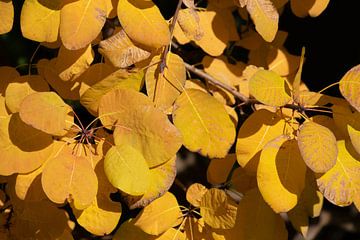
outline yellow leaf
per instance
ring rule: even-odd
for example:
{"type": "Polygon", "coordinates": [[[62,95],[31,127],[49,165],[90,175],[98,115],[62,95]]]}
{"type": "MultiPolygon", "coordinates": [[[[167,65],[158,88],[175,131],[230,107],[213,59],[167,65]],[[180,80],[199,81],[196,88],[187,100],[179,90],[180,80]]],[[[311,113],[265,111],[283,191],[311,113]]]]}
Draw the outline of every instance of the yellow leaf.
{"type": "Polygon", "coordinates": [[[100,101],[103,95],[104,95],[113,89],[132,89],[138,91],[142,88],[143,82],[144,72],[140,71],[136,73],[130,73],[123,69],[119,69],[105,77],[100,81],[93,85],[81,96],[80,101],[83,106],[86,107],[89,112],[95,116],[99,115],[98,114],[98,110],[100,101]]]}
{"type": "Polygon", "coordinates": [[[49,91],[49,86],[41,76],[37,75],[24,75],[26,76],[21,76],[15,79],[7,86],[5,94],[5,99],[6,105],[10,112],[15,113],[19,111],[21,103],[25,97],[33,93],[38,92],[44,92],[49,91]]]}
{"type": "Polygon", "coordinates": [[[0,17],[1,15],[0,22],[0,34],[4,34],[10,32],[13,26],[14,14],[14,9],[12,1],[4,0],[0,0],[0,17]]]}
{"type": "Polygon", "coordinates": [[[198,13],[200,20],[200,27],[204,32],[203,37],[199,40],[194,42],[198,45],[207,53],[212,56],[220,56],[223,52],[226,47],[227,43],[229,39],[229,31],[227,28],[225,23],[222,18],[217,17],[216,12],[212,11],[202,11],[198,13]]]}
{"type": "Polygon", "coordinates": [[[321,125],[331,130],[337,140],[345,139],[348,138],[347,133],[345,136],[336,125],[334,119],[330,117],[323,115],[317,115],[311,118],[316,123],[321,125]]]}
{"type": "MultiPolygon", "coordinates": [[[[17,78],[21,76],[20,75],[15,68],[5,66],[1,66],[0,69],[0,94],[1,96],[5,96],[5,91],[7,87],[9,84],[10,83],[14,81],[14,79],[19,79],[17,78]]],[[[1,5],[1,1],[0,3],[1,5]]]]}
{"type": "Polygon", "coordinates": [[[182,218],[182,213],[175,197],[172,193],[168,192],[161,197],[157,199],[144,208],[143,209],[134,220],[134,225],[138,227],[146,233],[153,235],[158,235],[163,233],[174,225],[178,220],[182,218]]]}
{"type": "Polygon", "coordinates": [[[227,112],[228,113],[230,118],[233,123],[235,128],[237,127],[238,121],[238,117],[237,113],[235,109],[235,107],[231,107],[227,105],[224,105],[227,112]]]}
{"type": "Polygon", "coordinates": [[[331,0],[291,0],[290,3],[291,9],[294,14],[298,17],[305,17],[309,15],[312,17],[316,17],[320,15],[326,8],[330,1],[331,0]]]}
{"type": "Polygon", "coordinates": [[[212,184],[220,184],[225,183],[235,162],[236,162],[236,155],[234,154],[228,154],[225,158],[215,159],[211,160],[207,170],[207,181],[212,184]]]}
{"type": "Polygon", "coordinates": [[[205,193],[201,199],[200,206],[200,212],[205,222],[209,225],[214,228],[226,229],[230,229],[234,227],[236,216],[237,210],[237,206],[230,200],[224,190],[216,189],[217,188],[212,188],[205,193]]]}
{"type": "Polygon", "coordinates": [[[222,18],[223,22],[225,22],[227,26],[225,27],[227,28],[229,33],[228,40],[229,41],[239,41],[240,39],[239,34],[237,30],[236,21],[234,17],[233,12],[236,8],[232,7],[228,8],[220,8],[216,7],[210,3],[209,3],[207,7],[207,10],[210,11],[214,11],[217,13],[217,17],[220,18],[222,18]]]}
{"type": "MultiPolygon", "coordinates": [[[[357,123],[358,123],[357,126],[354,126],[348,125],[348,131],[351,141],[352,144],[356,151],[360,154],[360,117],[359,117],[357,123]]],[[[360,114],[358,115],[359,116],[360,116],[360,114]]]]}
{"type": "Polygon", "coordinates": [[[111,184],[115,187],[128,194],[136,196],[143,195],[146,191],[149,185],[150,174],[148,165],[147,165],[146,161],[139,151],[128,145],[122,145],[120,146],[114,146],[109,149],[105,157],[104,168],[107,176],[111,184]]]}
{"type": "Polygon", "coordinates": [[[301,154],[306,164],[310,169],[316,173],[323,173],[329,170],[335,165],[338,152],[335,135],[327,128],[319,124],[310,121],[302,124],[299,129],[298,134],[298,143],[301,154]]]}
{"type": "Polygon", "coordinates": [[[246,172],[244,168],[240,167],[239,167],[233,171],[231,178],[231,187],[232,187],[238,192],[243,194],[252,189],[256,187],[257,187],[257,181],[256,176],[250,175],[246,172]]]}
{"type": "Polygon", "coordinates": [[[136,43],[148,48],[159,48],[170,43],[170,33],[169,29],[168,24],[161,14],[158,8],[152,1],[134,0],[119,0],[117,12],[121,25],[130,38],[136,42],[136,43]]]}
{"type": "Polygon", "coordinates": [[[74,50],[80,49],[85,47],[88,45],[97,37],[105,23],[107,11],[107,7],[105,1],[101,0],[77,0],[69,3],[62,7],[61,11],[60,34],[61,39],[64,45],[67,49],[74,50]]]}
{"type": "Polygon", "coordinates": [[[259,109],[261,110],[256,111],[245,120],[239,131],[237,139],[236,152],[238,162],[247,172],[251,174],[255,174],[257,169],[258,162],[260,158],[260,152],[265,145],[271,140],[283,134],[284,127],[286,123],[278,116],[276,114],[264,109],[259,109]]]}
{"type": "Polygon", "coordinates": [[[204,33],[200,25],[200,19],[198,15],[198,12],[193,9],[189,8],[185,9],[181,9],[179,12],[178,16],[178,20],[177,20],[180,27],[187,38],[194,41],[198,41],[199,40],[203,37],[204,33]]]}
{"type": "Polygon", "coordinates": [[[317,184],[320,190],[326,199],[335,204],[339,206],[347,206],[354,202],[354,203],[358,210],[360,210],[360,180],[359,176],[360,166],[360,161],[359,163],[360,155],[355,152],[351,145],[342,140],[338,141],[338,145],[339,153],[337,158],[336,165],[327,172],[317,179],[317,184]]]}
{"type": "Polygon", "coordinates": [[[94,53],[92,49],[91,44],[81,49],[75,51],[66,49],[64,46],[60,47],[59,53],[56,59],[55,68],[58,73],[59,77],[64,81],[74,80],[78,77],[90,67],[90,65],[94,59],[94,53]]]}
{"type": "Polygon", "coordinates": [[[204,195],[208,190],[206,187],[199,183],[195,183],[191,185],[190,185],[187,190],[186,193],[186,199],[189,203],[195,207],[200,207],[201,201],[201,200],[204,195]]]}
{"type": "Polygon", "coordinates": [[[27,173],[32,171],[41,166],[51,154],[52,150],[52,140],[51,136],[40,131],[22,122],[18,113],[0,119],[0,175],[8,176],[14,173],[27,173]]]}
{"type": "Polygon", "coordinates": [[[130,240],[140,239],[143,240],[154,240],[155,237],[144,232],[138,227],[134,225],[134,221],[135,220],[131,219],[122,224],[115,234],[113,238],[113,240],[125,240],[123,239],[130,240]]]}
{"type": "Polygon", "coordinates": [[[124,200],[128,205],[130,209],[144,207],[151,203],[152,201],[166,193],[169,189],[173,183],[176,175],[176,157],[174,157],[162,165],[157,167],[150,169],[150,177],[148,189],[146,191],[142,196],[138,197],[130,196],[131,195],[124,196],[124,200]]]}
{"type": "Polygon", "coordinates": [[[238,208],[235,227],[232,229],[233,235],[236,239],[257,240],[287,240],[288,236],[284,221],[279,215],[275,214],[271,208],[265,203],[259,191],[255,188],[247,192],[244,197],[239,203],[238,208]],[[258,229],[261,225],[261,230],[258,229]]]}
{"type": "MultiPolygon", "coordinates": [[[[60,22],[60,10],[62,6],[62,2],[58,2],[59,4],[55,4],[50,8],[45,5],[39,0],[26,0],[22,7],[20,22],[23,36],[34,41],[43,42],[54,42],[58,39],[58,35],[60,22]]],[[[48,0],[44,1],[52,2],[48,0]]]]}
{"type": "Polygon", "coordinates": [[[215,230],[210,227],[210,226],[205,224],[203,218],[198,219],[194,217],[188,217],[185,222],[184,231],[186,236],[189,240],[193,239],[200,240],[208,240],[212,239],[212,232],[215,230]]]}
{"type": "Polygon", "coordinates": [[[133,64],[139,62],[148,58],[151,53],[136,46],[132,42],[126,34],[124,30],[120,28],[119,32],[107,39],[100,42],[99,47],[99,51],[102,55],[106,56],[115,67],[123,68],[127,68],[133,64]]]}
{"type": "Polygon", "coordinates": [[[72,111],[71,107],[64,102],[56,93],[52,92],[38,92],[26,96],[20,106],[19,114],[22,120],[29,125],[46,133],[53,135],[65,135],[73,124],[73,120],[72,111]],[[37,113],[41,113],[40,115],[37,113]]]}
{"type": "Polygon", "coordinates": [[[209,156],[211,158],[218,158],[225,157],[233,142],[235,137],[235,128],[224,107],[224,106],[212,97],[199,90],[191,89],[184,91],[178,98],[175,103],[173,115],[174,124],[179,130],[183,136],[185,147],[194,152],[197,152],[205,156],[209,156]]]}
{"type": "Polygon", "coordinates": [[[288,93],[286,84],[285,79],[281,77],[276,73],[272,71],[264,70],[258,70],[251,78],[249,82],[249,88],[250,94],[256,98],[259,101],[267,105],[274,106],[282,106],[289,102],[291,98],[288,93]]]}
{"type": "Polygon", "coordinates": [[[54,202],[59,204],[63,204],[67,198],[68,202],[72,202],[77,209],[84,209],[92,204],[96,196],[98,188],[98,180],[91,164],[85,157],[73,155],[73,149],[69,146],[65,146],[59,154],[53,158],[48,160],[43,170],[41,181],[44,190],[49,199],[54,202]]]}
{"type": "Polygon", "coordinates": [[[281,76],[287,76],[292,74],[295,73],[296,69],[298,68],[299,64],[300,57],[291,54],[287,52],[288,51],[284,48],[272,48],[269,53],[267,57],[268,69],[275,72],[281,76]]]}
{"type": "Polygon", "coordinates": [[[287,212],[296,205],[305,185],[306,166],[301,157],[300,151],[299,151],[296,140],[289,140],[289,136],[282,135],[267,143],[262,150],[257,172],[257,180],[260,191],[264,199],[276,213],[287,212]]]}
{"type": "Polygon", "coordinates": [[[105,0],[106,10],[107,8],[107,13],[106,17],[109,18],[113,18],[117,16],[117,8],[118,0],[105,0]]]}
{"type": "Polygon", "coordinates": [[[177,22],[176,21],[173,33],[173,35],[177,41],[178,43],[183,45],[190,42],[191,40],[187,38],[185,34],[181,28],[180,27],[179,23],[177,22]]]}
{"type": "Polygon", "coordinates": [[[181,57],[175,54],[169,52],[167,56],[166,63],[166,68],[161,73],[162,65],[160,56],[156,56],[151,60],[150,65],[146,72],[145,79],[146,86],[148,95],[152,100],[158,108],[165,112],[172,106],[175,100],[183,91],[186,78],[186,72],[184,63],[181,57]]]}
{"type": "Polygon", "coordinates": [[[340,83],[339,87],[342,94],[349,103],[359,112],[360,112],[360,97],[359,99],[360,93],[360,65],[357,65],[348,71],[343,77],[340,81],[340,83]]]}
{"type": "MultiPolygon", "coordinates": [[[[293,90],[294,100],[299,103],[300,103],[300,92],[301,78],[304,61],[305,55],[305,48],[303,47],[302,49],[300,61],[298,70],[295,76],[295,78],[293,82],[293,90]]],[[[303,104],[302,106],[304,106],[303,104]]]]}
{"type": "Polygon", "coordinates": [[[0,95],[0,119],[5,117],[9,115],[9,113],[6,107],[5,101],[5,97],[4,97],[0,95]]]}
{"type": "Polygon", "coordinates": [[[257,32],[262,36],[265,41],[269,42],[273,41],[277,32],[278,28],[279,15],[276,8],[270,0],[248,0],[246,8],[254,22],[257,32]]]}

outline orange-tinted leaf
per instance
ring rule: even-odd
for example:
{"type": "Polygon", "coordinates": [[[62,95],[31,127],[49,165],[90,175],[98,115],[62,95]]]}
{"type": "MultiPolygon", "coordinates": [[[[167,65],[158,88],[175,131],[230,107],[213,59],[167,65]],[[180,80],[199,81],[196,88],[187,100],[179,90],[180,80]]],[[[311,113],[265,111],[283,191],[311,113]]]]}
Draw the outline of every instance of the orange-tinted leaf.
{"type": "Polygon", "coordinates": [[[233,171],[231,179],[231,185],[234,189],[240,193],[244,193],[243,194],[252,189],[256,187],[257,187],[257,181],[256,176],[251,175],[247,173],[245,169],[241,167],[239,167],[233,171]]]}
{"type": "Polygon", "coordinates": [[[305,17],[309,15],[312,17],[316,17],[320,15],[326,8],[330,1],[331,0],[292,0],[290,1],[291,5],[291,9],[294,14],[299,17],[305,17]]]}
{"type": "Polygon", "coordinates": [[[208,190],[206,187],[199,183],[195,183],[191,185],[190,185],[187,190],[186,193],[186,199],[189,203],[195,207],[200,207],[201,201],[201,200],[204,195],[208,190]]]}
{"type": "Polygon", "coordinates": [[[5,66],[1,66],[3,67],[0,67],[0,94],[1,96],[5,96],[5,91],[9,83],[13,82],[13,80],[18,78],[20,75],[15,68],[5,66]]]}
{"type": "Polygon", "coordinates": [[[1,0],[0,3],[0,17],[1,15],[0,22],[0,34],[4,34],[10,31],[11,31],[12,27],[13,27],[14,13],[14,9],[12,1],[5,0],[1,0]]]}
{"type": "Polygon", "coordinates": [[[228,154],[225,158],[213,159],[211,160],[207,170],[207,179],[209,183],[214,184],[220,184],[225,183],[235,162],[236,162],[236,155],[234,154],[228,154]]]}

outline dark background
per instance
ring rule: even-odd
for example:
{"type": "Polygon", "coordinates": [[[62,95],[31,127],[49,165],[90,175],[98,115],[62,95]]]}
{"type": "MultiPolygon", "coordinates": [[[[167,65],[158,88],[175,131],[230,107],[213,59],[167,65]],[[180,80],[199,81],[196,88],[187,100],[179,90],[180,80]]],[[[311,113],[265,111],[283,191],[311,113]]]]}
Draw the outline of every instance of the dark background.
{"type": "MultiPolygon", "coordinates": [[[[306,61],[304,66],[302,78],[311,90],[317,91],[332,83],[339,81],[344,74],[351,68],[356,65],[360,64],[360,13],[359,0],[331,0],[329,5],[325,11],[317,18],[299,18],[292,14],[289,4],[287,4],[280,20],[279,30],[287,31],[289,35],[285,45],[289,52],[296,55],[300,55],[302,46],[306,46],[306,61]]],[[[317,237],[313,239],[322,240],[360,240],[360,216],[353,206],[342,208],[334,206],[325,201],[323,215],[319,218],[312,220],[312,230],[318,230],[317,237]]],[[[38,44],[21,37],[19,22],[20,12],[23,1],[13,0],[16,9],[15,16],[15,23],[13,29],[10,33],[4,35],[0,35],[0,66],[17,66],[28,63],[38,44]]],[[[174,12],[177,2],[176,0],[155,0],[157,4],[166,18],[169,18],[174,12]]],[[[41,47],[35,57],[34,62],[42,58],[51,58],[56,55],[56,51],[41,47]]],[[[335,96],[340,96],[337,86],[326,91],[326,93],[335,96]]],[[[298,240],[295,232],[289,227],[290,239],[298,240]]],[[[193,173],[205,171],[202,169],[197,169],[194,165],[193,173]]],[[[27,67],[18,69],[23,73],[27,71],[27,67]]]]}

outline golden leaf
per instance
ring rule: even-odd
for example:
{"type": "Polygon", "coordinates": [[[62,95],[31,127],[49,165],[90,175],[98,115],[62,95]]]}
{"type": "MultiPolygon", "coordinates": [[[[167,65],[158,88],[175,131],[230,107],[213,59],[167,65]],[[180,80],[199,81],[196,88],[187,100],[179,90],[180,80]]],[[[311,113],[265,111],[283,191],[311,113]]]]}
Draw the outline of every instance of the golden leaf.
{"type": "Polygon", "coordinates": [[[0,17],[1,15],[0,22],[0,34],[4,34],[10,32],[13,26],[14,16],[14,9],[12,1],[4,0],[0,0],[0,17]]]}
{"type": "Polygon", "coordinates": [[[223,105],[214,98],[199,90],[190,89],[184,91],[178,98],[175,103],[173,114],[174,123],[183,136],[185,147],[194,152],[198,152],[204,156],[208,156],[211,158],[218,158],[225,157],[233,142],[235,137],[235,129],[233,124],[223,105]]]}
{"type": "Polygon", "coordinates": [[[161,14],[159,9],[152,1],[134,0],[119,0],[117,12],[121,25],[130,38],[142,46],[149,48],[153,48],[157,49],[170,43],[170,33],[169,29],[168,24],[165,20],[161,14]]]}
{"type": "Polygon", "coordinates": [[[105,1],[101,0],[77,0],[69,3],[63,6],[61,10],[60,35],[61,39],[63,43],[66,48],[71,50],[75,50],[83,48],[87,46],[97,37],[105,23],[107,12],[107,7],[105,1]]]}
{"type": "MultiPolygon", "coordinates": [[[[26,0],[22,7],[20,22],[23,36],[34,41],[43,42],[54,42],[58,39],[58,35],[60,22],[60,10],[62,3],[60,2],[56,7],[56,4],[50,8],[45,5],[38,0],[26,0]]],[[[51,0],[46,0],[47,2],[51,2],[51,0]]]]}
{"type": "Polygon", "coordinates": [[[27,173],[32,171],[41,166],[51,154],[53,145],[51,136],[40,131],[22,122],[18,113],[16,113],[0,119],[0,174],[7,176],[16,173],[27,173]]]}
{"type": "Polygon", "coordinates": [[[100,42],[99,47],[99,51],[102,55],[106,56],[115,67],[126,68],[136,63],[146,59],[151,55],[151,53],[136,46],[132,42],[126,34],[124,30],[120,28],[119,32],[107,39],[100,42]]]}
{"type": "Polygon", "coordinates": [[[267,57],[268,69],[275,72],[281,76],[287,76],[292,74],[295,73],[297,68],[298,68],[299,64],[300,57],[298,56],[293,55],[287,52],[288,51],[284,48],[275,48],[271,49],[267,57]]]}
{"type": "Polygon", "coordinates": [[[306,166],[301,157],[300,151],[299,151],[296,140],[289,140],[289,136],[282,135],[267,143],[262,150],[257,172],[257,180],[260,191],[264,199],[276,213],[287,212],[296,205],[305,185],[306,166]]]}
{"type": "Polygon", "coordinates": [[[172,193],[168,192],[161,197],[157,199],[144,208],[143,209],[134,220],[134,225],[138,227],[146,233],[153,235],[158,235],[163,233],[170,228],[177,222],[182,218],[182,213],[175,197],[172,193]]]}
{"type": "Polygon", "coordinates": [[[163,72],[161,72],[162,64],[160,56],[156,56],[151,60],[150,65],[146,72],[145,81],[147,89],[147,93],[150,98],[155,104],[158,108],[165,112],[172,106],[175,100],[183,91],[186,78],[186,72],[184,63],[181,57],[175,54],[169,52],[167,56],[166,63],[166,67],[163,72]]]}
{"type": "Polygon", "coordinates": [[[258,70],[251,78],[249,82],[249,88],[250,94],[256,98],[259,101],[267,105],[274,106],[282,106],[289,102],[291,99],[287,91],[287,86],[284,78],[280,77],[279,75],[272,71],[264,70],[258,70]]]}
{"type": "Polygon", "coordinates": [[[335,165],[338,152],[335,135],[327,128],[319,124],[310,121],[302,124],[299,129],[298,136],[298,143],[301,154],[307,166],[313,171],[317,173],[323,173],[329,170],[335,165]]]}
{"type": "Polygon", "coordinates": [[[291,9],[294,14],[298,17],[305,17],[309,15],[312,17],[316,17],[320,15],[326,8],[330,1],[331,0],[291,0],[290,3],[291,9]]]}
{"type": "Polygon", "coordinates": [[[187,190],[186,193],[186,199],[189,203],[195,207],[200,207],[201,201],[201,200],[204,195],[208,190],[206,187],[199,183],[195,183],[191,185],[190,185],[187,190]]]}
{"type": "Polygon", "coordinates": [[[255,27],[258,33],[262,36],[265,41],[269,42],[273,41],[277,32],[278,28],[279,15],[276,8],[270,0],[248,0],[247,3],[246,8],[255,24],[255,27]]]}
{"type": "Polygon", "coordinates": [[[335,166],[328,171],[319,178],[317,180],[317,184],[320,190],[326,199],[335,204],[339,206],[347,206],[354,202],[354,203],[358,210],[360,210],[360,180],[359,176],[360,168],[360,161],[359,163],[360,156],[353,148],[350,143],[349,145],[343,140],[338,141],[338,147],[339,151],[336,162],[335,166]]]}
{"type": "Polygon", "coordinates": [[[230,229],[234,227],[236,217],[237,207],[228,197],[224,191],[216,188],[212,188],[205,193],[201,199],[200,206],[200,212],[205,222],[209,225],[214,228],[226,229],[230,229]]]}
{"type": "Polygon", "coordinates": [[[185,9],[183,9],[179,11],[178,18],[178,23],[183,32],[187,38],[194,41],[198,41],[199,40],[203,37],[204,33],[200,25],[200,19],[198,15],[198,12],[193,9],[189,8],[185,9]]]}
{"type": "Polygon", "coordinates": [[[265,145],[271,140],[283,134],[284,127],[286,123],[278,116],[276,114],[264,109],[259,109],[261,110],[256,111],[247,118],[239,130],[236,148],[237,161],[248,173],[252,174],[256,173],[257,169],[258,162],[260,158],[260,152],[265,145]]]}
{"type": "Polygon", "coordinates": [[[359,99],[360,93],[360,65],[357,65],[348,71],[343,77],[340,81],[340,83],[339,87],[342,94],[349,103],[359,112],[360,112],[360,97],[359,99]]]}
{"type": "Polygon", "coordinates": [[[235,162],[236,162],[236,154],[228,154],[225,158],[215,159],[211,160],[207,170],[207,181],[212,184],[220,184],[225,183],[235,162]]]}

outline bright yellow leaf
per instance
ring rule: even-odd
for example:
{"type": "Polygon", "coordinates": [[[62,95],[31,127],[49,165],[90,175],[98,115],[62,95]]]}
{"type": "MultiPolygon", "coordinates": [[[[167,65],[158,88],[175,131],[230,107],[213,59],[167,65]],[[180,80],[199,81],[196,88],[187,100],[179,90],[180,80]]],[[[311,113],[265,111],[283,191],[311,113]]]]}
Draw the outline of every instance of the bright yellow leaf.
{"type": "Polygon", "coordinates": [[[258,162],[260,158],[260,152],[265,145],[271,140],[283,134],[284,127],[286,123],[278,116],[276,114],[264,109],[259,109],[261,110],[256,111],[247,118],[239,130],[236,148],[237,161],[248,173],[255,174],[257,169],[258,162]]]}
{"type": "Polygon", "coordinates": [[[0,174],[7,176],[16,173],[27,173],[32,171],[41,166],[51,154],[52,150],[52,140],[51,136],[40,131],[22,122],[18,113],[16,113],[0,119],[0,174]]]}
{"type": "Polygon", "coordinates": [[[207,170],[207,181],[212,184],[220,184],[225,183],[235,162],[236,162],[236,155],[234,154],[228,154],[225,158],[213,159],[211,160],[207,170]]]}
{"type": "Polygon", "coordinates": [[[0,22],[0,34],[4,34],[10,32],[13,26],[14,16],[14,9],[12,1],[6,0],[0,0],[0,17],[1,15],[0,22]]]}
{"type": "Polygon", "coordinates": [[[73,1],[63,6],[61,10],[60,33],[61,40],[66,48],[71,50],[75,50],[83,48],[87,46],[97,37],[105,23],[107,12],[107,8],[106,4],[104,0],[79,0],[77,1],[73,1]]]}
{"type": "Polygon", "coordinates": [[[121,25],[130,38],[136,42],[136,43],[151,49],[152,48],[159,48],[170,43],[170,33],[169,29],[168,24],[164,18],[161,14],[159,9],[152,1],[134,0],[119,0],[117,12],[121,25]]]}
{"type": "Polygon", "coordinates": [[[174,123],[183,136],[185,147],[194,152],[198,152],[204,156],[208,156],[211,158],[218,158],[225,157],[233,142],[235,137],[235,129],[233,124],[223,105],[214,98],[199,90],[190,89],[184,91],[178,98],[175,103],[173,114],[174,123]]]}
{"type": "Polygon", "coordinates": [[[284,105],[289,102],[291,98],[288,93],[285,79],[281,77],[276,73],[272,71],[264,70],[258,70],[251,78],[249,82],[249,88],[250,94],[254,97],[259,101],[267,105],[273,106],[277,106],[279,107],[284,105]]]}
{"type": "Polygon", "coordinates": [[[198,15],[198,12],[193,9],[189,8],[185,9],[181,9],[179,12],[177,21],[180,27],[187,38],[194,41],[198,41],[199,40],[203,37],[204,33],[200,25],[200,19],[198,15]]]}
{"type": "Polygon", "coordinates": [[[279,15],[276,9],[271,0],[248,0],[247,3],[246,8],[254,22],[257,32],[262,36],[265,41],[269,42],[273,41],[277,32],[278,28],[279,15]]]}
{"type": "Polygon", "coordinates": [[[317,184],[320,190],[326,199],[335,204],[339,206],[347,206],[354,202],[354,203],[358,210],[360,210],[360,179],[359,175],[360,167],[360,161],[359,163],[360,156],[353,148],[350,143],[349,145],[343,140],[338,141],[338,147],[339,151],[336,163],[336,165],[319,178],[317,180],[317,184]]]}
{"type": "Polygon", "coordinates": [[[191,40],[187,38],[185,34],[181,28],[178,22],[176,22],[175,25],[173,33],[173,35],[177,41],[178,43],[183,45],[190,42],[191,40]]]}
{"type": "Polygon", "coordinates": [[[257,172],[257,180],[260,191],[264,199],[276,213],[287,212],[296,205],[305,185],[306,166],[299,151],[296,140],[289,140],[289,136],[282,135],[267,143],[262,150],[257,172]]]}
{"type": "Polygon", "coordinates": [[[108,38],[100,42],[99,47],[99,51],[102,55],[106,56],[115,67],[126,68],[130,66],[135,63],[139,62],[148,58],[151,53],[136,46],[132,42],[127,35],[123,29],[120,29],[119,32],[108,38]]]}
{"type": "Polygon", "coordinates": [[[156,56],[151,60],[150,65],[146,72],[145,81],[147,89],[147,93],[150,98],[155,104],[158,108],[165,112],[172,106],[175,100],[183,91],[186,78],[186,72],[184,63],[181,57],[175,54],[170,53],[167,55],[166,64],[167,66],[162,73],[161,70],[161,60],[160,56],[156,56]]]}
{"type": "Polygon", "coordinates": [[[313,171],[317,173],[323,173],[329,170],[335,165],[338,152],[335,135],[327,128],[321,125],[311,121],[302,124],[299,129],[298,134],[298,143],[301,154],[307,166],[313,171]]]}
{"type": "Polygon", "coordinates": [[[94,59],[94,53],[92,49],[91,45],[89,45],[77,50],[67,50],[64,46],[60,47],[59,53],[54,66],[60,78],[64,81],[74,80],[78,77],[89,68],[94,59]]]}
{"type": "Polygon", "coordinates": [[[359,99],[360,93],[360,65],[357,65],[348,71],[343,77],[340,81],[340,83],[339,87],[342,94],[349,103],[359,112],[360,112],[360,97],[359,99]]]}
{"type": "Polygon", "coordinates": [[[186,192],[186,199],[189,203],[195,207],[200,207],[201,201],[201,200],[204,195],[208,190],[206,187],[199,183],[193,183],[193,184],[189,186],[186,192]]]}
{"type": "Polygon", "coordinates": [[[71,147],[66,145],[59,154],[53,158],[48,160],[43,170],[41,181],[44,190],[49,199],[55,203],[62,204],[67,200],[73,203],[77,209],[84,209],[92,204],[96,196],[98,188],[98,180],[91,164],[84,156],[76,156],[71,147]]]}
{"type": "Polygon", "coordinates": [[[195,42],[207,53],[212,56],[220,56],[223,52],[226,47],[227,43],[229,40],[229,31],[227,28],[225,23],[222,18],[216,17],[216,12],[212,11],[202,11],[198,13],[200,20],[200,27],[204,32],[203,37],[199,40],[195,42]]]}
{"type": "Polygon", "coordinates": [[[182,213],[175,197],[172,193],[168,192],[161,197],[157,199],[144,208],[143,209],[134,220],[134,225],[138,227],[145,232],[152,235],[158,235],[163,233],[174,225],[178,220],[182,218],[182,213]]]}
{"type": "Polygon", "coordinates": [[[284,48],[274,48],[272,49],[271,49],[267,57],[268,69],[275,72],[281,76],[287,76],[296,72],[297,67],[298,69],[300,57],[291,54],[284,48]]]}
{"type": "Polygon", "coordinates": [[[25,75],[19,77],[15,79],[7,86],[5,94],[5,99],[6,105],[10,112],[15,113],[19,111],[21,103],[25,97],[33,93],[38,92],[44,92],[49,91],[49,86],[41,76],[37,75],[25,75]]]}
{"type": "Polygon", "coordinates": [[[162,165],[150,169],[150,176],[149,185],[146,191],[143,195],[139,197],[135,197],[130,195],[124,196],[124,199],[130,209],[144,207],[151,203],[152,201],[166,193],[169,190],[173,183],[176,175],[176,157],[174,157],[162,165]]]}
{"type": "Polygon", "coordinates": [[[57,2],[59,3],[56,7],[56,3],[51,9],[38,0],[26,0],[22,7],[20,22],[23,36],[34,41],[43,42],[54,42],[58,39],[58,35],[60,22],[60,10],[62,6],[62,2],[57,2]]]}
{"type": "Polygon", "coordinates": [[[226,229],[230,229],[234,227],[236,216],[237,211],[237,207],[231,200],[223,190],[212,188],[205,193],[201,199],[200,206],[200,213],[204,220],[207,224],[214,228],[226,229]]]}

